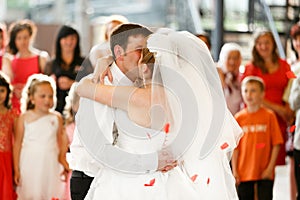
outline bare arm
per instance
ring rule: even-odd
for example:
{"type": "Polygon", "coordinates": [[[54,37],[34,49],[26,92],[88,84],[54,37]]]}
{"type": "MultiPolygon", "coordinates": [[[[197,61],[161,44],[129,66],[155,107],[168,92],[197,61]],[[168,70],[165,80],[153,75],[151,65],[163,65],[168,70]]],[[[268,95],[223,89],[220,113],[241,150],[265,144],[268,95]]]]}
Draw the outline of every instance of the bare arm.
{"type": "MultiPolygon", "coordinates": [[[[58,161],[61,163],[64,168],[64,170],[62,173],[65,177],[66,178],[67,178],[67,175],[70,170],[69,165],[67,162],[66,158],[66,154],[68,150],[68,139],[65,131],[63,127],[63,120],[60,114],[58,113],[55,114],[57,115],[59,124],[57,134],[57,138],[59,149],[58,161]]],[[[68,179],[64,179],[66,180],[68,179]]]]}
{"type": "Polygon", "coordinates": [[[284,104],[286,105],[281,105],[274,103],[271,102],[267,100],[264,100],[263,103],[264,106],[272,110],[288,123],[290,126],[293,123],[295,114],[294,113],[291,109],[288,103],[284,104]]]}
{"type": "Polygon", "coordinates": [[[294,111],[298,110],[300,107],[300,77],[298,77],[298,78],[294,80],[292,84],[289,98],[289,102],[291,107],[294,111]]]}
{"type": "Polygon", "coordinates": [[[47,52],[43,51],[42,50],[39,54],[39,62],[41,73],[44,73],[45,72],[46,64],[49,59],[49,56],[47,52]]]}
{"type": "Polygon", "coordinates": [[[15,131],[13,149],[13,157],[14,175],[14,180],[16,185],[19,185],[20,181],[20,170],[19,165],[21,148],[24,135],[24,115],[21,115],[17,120],[15,128],[16,128],[15,131]]]}
{"type": "Polygon", "coordinates": [[[266,169],[263,171],[262,175],[262,179],[272,179],[274,172],[275,167],[277,158],[279,153],[280,147],[280,145],[276,145],[272,147],[271,155],[270,160],[266,169]]]}
{"type": "Polygon", "coordinates": [[[224,90],[225,84],[225,76],[221,68],[219,67],[217,67],[217,72],[218,72],[222,87],[224,90]]]}
{"type": "Polygon", "coordinates": [[[133,107],[132,106],[140,108],[145,107],[150,108],[151,102],[151,89],[138,88],[131,86],[113,86],[93,83],[91,79],[86,78],[80,81],[76,89],[79,96],[91,99],[106,105],[128,111],[129,107],[133,107]]]}
{"type": "Polygon", "coordinates": [[[10,79],[11,80],[12,80],[14,76],[13,75],[12,67],[11,64],[11,60],[13,56],[14,55],[11,55],[7,53],[3,56],[2,61],[2,70],[10,79]]]}
{"type": "Polygon", "coordinates": [[[107,56],[99,58],[96,61],[96,65],[93,73],[93,77],[92,79],[94,83],[97,83],[100,78],[100,83],[104,84],[104,80],[105,76],[108,76],[110,82],[114,81],[110,70],[109,67],[113,62],[114,61],[112,56],[111,55],[107,55],[107,56]]]}
{"type": "Polygon", "coordinates": [[[238,172],[237,170],[238,162],[239,151],[236,149],[235,149],[232,156],[232,163],[231,161],[232,165],[232,168],[233,174],[236,180],[236,181],[237,186],[240,182],[238,172]]]}
{"type": "Polygon", "coordinates": [[[150,127],[151,119],[150,113],[151,103],[151,88],[139,88],[128,86],[115,86],[105,85],[93,83],[91,79],[86,78],[80,81],[76,89],[79,96],[91,99],[108,106],[121,109],[127,112],[130,119],[134,122],[144,127],[150,127]]]}

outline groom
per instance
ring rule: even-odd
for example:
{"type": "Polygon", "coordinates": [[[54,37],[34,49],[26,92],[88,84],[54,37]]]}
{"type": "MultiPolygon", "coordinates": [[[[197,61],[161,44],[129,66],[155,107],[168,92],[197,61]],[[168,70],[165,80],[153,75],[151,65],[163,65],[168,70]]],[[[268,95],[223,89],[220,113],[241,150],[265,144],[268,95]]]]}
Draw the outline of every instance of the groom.
{"type": "MultiPolygon", "coordinates": [[[[134,81],[138,78],[138,62],[141,56],[141,49],[146,46],[146,37],[153,33],[147,28],[137,24],[124,24],[119,26],[112,32],[110,41],[111,51],[113,55],[113,59],[115,62],[107,64],[111,65],[110,70],[114,78],[112,83],[105,83],[108,84],[126,86],[133,86],[134,81]]],[[[73,159],[79,159],[76,163],[82,163],[80,170],[80,172],[76,171],[75,175],[80,173],[80,178],[87,177],[83,179],[77,179],[76,184],[78,187],[73,186],[73,190],[77,188],[78,189],[83,186],[82,184],[91,184],[92,179],[83,172],[89,172],[92,165],[97,169],[98,165],[88,154],[87,156],[85,151],[80,144],[76,144],[78,145],[73,145],[73,150],[71,147],[71,154],[73,154],[73,159]],[[79,158],[85,155],[86,159],[79,158]],[[78,180],[83,180],[79,183],[78,180]],[[79,157],[78,155],[82,155],[79,157]],[[82,153],[78,152],[81,151],[82,153]]],[[[105,134],[109,134],[111,143],[115,143],[116,137],[112,135],[115,134],[114,126],[110,119],[105,122],[110,128],[111,132],[105,134]]],[[[86,189],[83,195],[82,199],[86,194],[87,190],[86,189]]],[[[72,176],[73,184],[76,177],[75,177],[72,176]]],[[[71,192],[76,193],[76,190],[71,192]]],[[[102,68],[107,66],[101,66],[102,68]]],[[[96,68],[96,70],[100,68],[96,68]]],[[[71,183],[72,186],[72,180],[71,183]]]]}

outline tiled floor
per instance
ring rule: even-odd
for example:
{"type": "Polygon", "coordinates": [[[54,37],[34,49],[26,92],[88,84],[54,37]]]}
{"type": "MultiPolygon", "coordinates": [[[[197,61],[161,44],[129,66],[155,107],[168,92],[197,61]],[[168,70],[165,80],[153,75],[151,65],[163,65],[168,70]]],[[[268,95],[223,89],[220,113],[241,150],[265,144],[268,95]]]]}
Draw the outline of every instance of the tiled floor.
{"type": "Polygon", "coordinates": [[[289,171],[290,167],[288,163],[288,165],[275,167],[277,168],[275,170],[276,176],[274,185],[273,196],[273,200],[290,200],[290,188],[289,175],[289,171]]]}

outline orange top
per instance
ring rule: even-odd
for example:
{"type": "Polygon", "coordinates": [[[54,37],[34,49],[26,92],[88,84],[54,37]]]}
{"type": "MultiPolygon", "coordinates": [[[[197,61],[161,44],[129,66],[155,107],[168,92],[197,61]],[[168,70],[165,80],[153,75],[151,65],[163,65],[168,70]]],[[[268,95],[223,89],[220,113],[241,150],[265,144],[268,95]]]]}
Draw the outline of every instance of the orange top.
{"type": "MultiPolygon", "coordinates": [[[[241,80],[247,76],[252,75],[261,77],[264,81],[265,85],[265,99],[273,103],[275,103],[281,105],[285,105],[285,103],[282,98],[286,87],[287,87],[289,79],[288,78],[286,74],[287,72],[291,70],[289,64],[285,61],[287,60],[280,59],[278,60],[279,66],[279,68],[275,71],[271,73],[269,73],[263,74],[261,70],[256,66],[255,66],[251,63],[245,65],[245,71],[242,76],[241,80]]],[[[278,122],[281,129],[283,139],[284,139],[285,142],[287,139],[286,135],[287,125],[284,119],[282,118],[278,115],[276,115],[277,117],[278,122]]],[[[284,165],[285,163],[286,152],[284,146],[285,145],[281,146],[279,154],[277,160],[277,165],[284,165]]]]}
{"type": "MultiPolygon", "coordinates": [[[[237,150],[239,151],[238,155],[237,166],[237,172],[239,176],[241,182],[250,181],[261,180],[261,175],[268,165],[271,155],[272,147],[279,144],[283,144],[283,139],[281,133],[276,117],[273,111],[265,108],[260,108],[257,112],[253,113],[249,113],[246,108],[236,114],[235,117],[237,121],[243,130],[244,134],[239,143],[237,150]]],[[[273,177],[274,180],[274,174],[273,177]]]]}

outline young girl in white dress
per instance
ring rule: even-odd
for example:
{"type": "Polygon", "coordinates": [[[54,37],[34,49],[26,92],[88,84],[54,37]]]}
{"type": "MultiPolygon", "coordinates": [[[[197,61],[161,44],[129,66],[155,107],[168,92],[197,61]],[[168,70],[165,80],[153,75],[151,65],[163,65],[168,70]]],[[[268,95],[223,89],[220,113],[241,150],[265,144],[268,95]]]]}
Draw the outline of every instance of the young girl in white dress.
{"type": "Polygon", "coordinates": [[[17,191],[18,199],[23,200],[40,200],[42,199],[49,200],[53,198],[58,199],[62,199],[64,194],[64,182],[63,177],[69,169],[65,157],[66,148],[64,146],[66,137],[63,128],[63,123],[61,115],[51,110],[55,104],[55,83],[50,77],[40,74],[35,74],[30,76],[24,89],[22,96],[22,103],[23,113],[17,121],[17,124],[13,149],[14,161],[14,180],[17,186],[17,191]]]}

